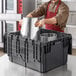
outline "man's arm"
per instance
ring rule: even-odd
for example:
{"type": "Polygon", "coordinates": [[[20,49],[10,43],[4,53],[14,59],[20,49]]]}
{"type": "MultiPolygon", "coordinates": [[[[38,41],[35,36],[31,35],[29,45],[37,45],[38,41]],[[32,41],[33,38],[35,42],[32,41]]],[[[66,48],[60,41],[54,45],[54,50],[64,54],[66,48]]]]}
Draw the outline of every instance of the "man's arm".
{"type": "Polygon", "coordinates": [[[57,21],[57,25],[60,25],[60,27],[65,27],[68,19],[69,13],[69,9],[67,5],[63,3],[62,3],[59,8],[57,15],[55,17],[57,21]]]}
{"type": "Polygon", "coordinates": [[[57,24],[57,21],[55,17],[47,19],[44,19],[44,23],[47,24],[57,24]]]}
{"type": "MultiPolygon", "coordinates": [[[[45,3],[41,5],[36,9],[28,14],[26,17],[38,17],[42,16],[46,14],[47,6],[48,6],[48,2],[45,3]]],[[[20,20],[19,23],[20,24],[22,25],[23,20],[20,20]]]]}
{"type": "Polygon", "coordinates": [[[46,14],[47,7],[49,2],[45,2],[47,3],[44,3],[41,5],[36,9],[29,13],[26,17],[38,17],[42,16],[46,14]]]}
{"type": "Polygon", "coordinates": [[[33,17],[31,13],[30,13],[25,17],[33,17]]]}
{"type": "Polygon", "coordinates": [[[69,9],[65,4],[61,4],[61,5],[56,16],[52,18],[47,19],[43,19],[38,22],[37,24],[40,24],[35,26],[42,26],[44,24],[56,24],[57,27],[58,25],[62,28],[63,27],[65,27],[69,14],[69,9]]]}
{"type": "Polygon", "coordinates": [[[47,19],[43,19],[39,21],[37,21],[35,25],[40,27],[44,25],[45,24],[57,24],[57,21],[55,17],[47,19]]]}

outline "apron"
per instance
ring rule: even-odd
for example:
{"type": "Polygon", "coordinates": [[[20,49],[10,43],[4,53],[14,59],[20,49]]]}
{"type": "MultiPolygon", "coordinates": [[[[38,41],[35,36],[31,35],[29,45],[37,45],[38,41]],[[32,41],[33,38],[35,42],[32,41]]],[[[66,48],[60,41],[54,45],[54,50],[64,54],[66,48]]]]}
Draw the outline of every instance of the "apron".
{"type": "MultiPolygon", "coordinates": [[[[45,19],[48,19],[56,16],[57,11],[61,3],[61,0],[59,0],[59,2],[56,8],[55,13],[54,13],[50,11],[49,12],[49,7],[51,3],[51,0],[50,3],[48,5],[46,17],[45,15],[45,19]]],[[[53,30],[61,32],[65,32],[63,30],[62,31],[59,25],[49,24],[45,24],[45,28],[49,30],[53,30]]]]}

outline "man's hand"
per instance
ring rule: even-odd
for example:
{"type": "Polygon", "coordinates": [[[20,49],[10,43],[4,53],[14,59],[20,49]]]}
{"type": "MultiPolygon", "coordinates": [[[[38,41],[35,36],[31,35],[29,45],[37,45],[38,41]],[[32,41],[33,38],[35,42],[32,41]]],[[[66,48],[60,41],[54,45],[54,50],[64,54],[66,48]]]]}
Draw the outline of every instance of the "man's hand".
{"type": "Polygon", "coordinates": [[[43,20],[38,20],[35,24],[36,27],[42,27],[45,23],[45,19],[41,19],[43,20]]]}
{"type": "MultiPolygon", "coordinates": [[[[19,24],[22,25],[23,21],[23,19],[19,21],[19,24]]],[[[33,17],[30,13],[25,17],[33,17]]]]}
{"type": "Polygon", "coordinates": [[[25,17],[33,17],[30,13],[25,17]]]}

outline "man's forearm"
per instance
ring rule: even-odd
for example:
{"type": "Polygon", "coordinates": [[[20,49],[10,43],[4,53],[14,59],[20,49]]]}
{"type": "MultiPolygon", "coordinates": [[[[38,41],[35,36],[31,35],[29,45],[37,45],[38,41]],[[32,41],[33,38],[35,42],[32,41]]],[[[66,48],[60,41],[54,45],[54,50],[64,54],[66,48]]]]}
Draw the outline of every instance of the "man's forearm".
{"type": "Polygon", "coordinates": [[[47,19],[44,19],[44,23],[47,24],[57,24],[57,21],[55,17],[47,19]]]}
{"type": "Polygon", "coordinates": [[[31,13],[30,13],[25,17],[33,17],[31,13]]]}

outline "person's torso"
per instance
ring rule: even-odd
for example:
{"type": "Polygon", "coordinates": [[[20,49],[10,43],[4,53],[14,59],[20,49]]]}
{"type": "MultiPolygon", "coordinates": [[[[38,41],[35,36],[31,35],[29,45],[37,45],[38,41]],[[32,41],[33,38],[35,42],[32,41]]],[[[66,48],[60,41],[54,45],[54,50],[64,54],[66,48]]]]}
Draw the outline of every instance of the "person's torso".
{"type": "Polygon", "coordinates": [[[49,9],[47,9],[51,12],[55,13],[56,9],[58,5],[58,1],[56,4],[50,3],[49,9]]]}

